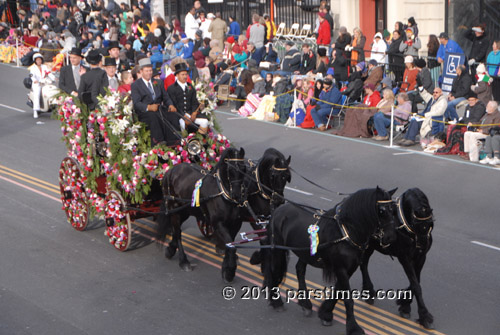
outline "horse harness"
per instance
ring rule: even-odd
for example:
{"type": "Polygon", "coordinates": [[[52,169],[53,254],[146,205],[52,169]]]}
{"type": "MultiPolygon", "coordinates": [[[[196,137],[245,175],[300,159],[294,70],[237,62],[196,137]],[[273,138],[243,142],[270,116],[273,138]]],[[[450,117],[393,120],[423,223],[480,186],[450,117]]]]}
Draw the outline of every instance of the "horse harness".
{"type": "MultiPolygon", "coordinates": [[[[251,168],[255,167],[255,168],[252,172],[255,178],[255,180],[257,184],[257,190],[249,195],[254,195],[258,194],[263,198],[268,201],[272,204],[274,198],[276,194],[283,196],[282,195],[278,193],[272,188],[270,190],[272,191],[271,195],[266,194],[266,192],[262,186],[260,179],[259,168],[260,161],[256,164],[250,159],[246,160],[251,168]]],[[[282,168],[275,167],[275,165],[274,165],[270,168],[274,171],[286,171],[290,169],[288,167],[282,168]]]]}
{"type": "MultiPolygon", "coordinates": [[[[402,201],[401,197],[396,198],[396,202],[398,217],[401,223],[402,224],[395,229],[399,230],[403,230],[402,229],[406,230],[409,234],[413,236],[411,239],[415,241],[415,245],[417,249],[423,249],[423,246],[419,242],[419,237],[425,236],[422,234],[419,234],[411,227],[406,218],[403,212],[402,205],[402,201]]],[[[432,214],[427,217],[421,218],[417,217],[412,210],[412,215],[415,220],[422,221],[427,221],[432,220],[433,216],[432,214]]],[[[425,235],[426,242],[428,242],[433,228],[434,227],[430,226],[427,232],[425,235]]]]}

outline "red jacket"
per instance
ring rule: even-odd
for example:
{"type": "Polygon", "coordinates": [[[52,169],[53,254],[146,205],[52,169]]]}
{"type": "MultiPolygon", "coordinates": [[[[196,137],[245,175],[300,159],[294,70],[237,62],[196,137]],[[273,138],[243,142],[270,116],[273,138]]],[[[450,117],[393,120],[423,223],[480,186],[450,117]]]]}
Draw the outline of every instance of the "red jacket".
{"type": "Polygon", "coordinates": [[[374,91],[372,95],[370,96],[366,95],[363,101],[364,104],[370,107],[376,107],[378,103],[379,103],[381,99],[380,94],[378,91],[374,91]]]}
{"type": "Polygon", "coordinates": [[[318,32],[317,43],[319,45],[330,45],[331,39],[331,29],[330,25],[327,20],[323,20],[323,21],[320,25],[318,32]]]}

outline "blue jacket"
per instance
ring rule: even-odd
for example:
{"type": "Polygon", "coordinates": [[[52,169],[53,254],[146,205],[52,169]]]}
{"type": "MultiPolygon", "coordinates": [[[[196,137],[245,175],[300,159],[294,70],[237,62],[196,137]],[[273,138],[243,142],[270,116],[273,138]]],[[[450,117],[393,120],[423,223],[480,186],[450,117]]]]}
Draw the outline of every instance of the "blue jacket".
{"type": "Polygon", "coordinates": [[[500,51],[498,51],[497,50],[496,55],[494,51],[491,51],[488,56],[487,59],[487,64],[496,64],[496,66],[492,65],[488,65],[487,67],[489,75],[492,76],[496,75],[496,73],[498,70],[500,63],[500,51]]]}
{"type": "Polygon", "coordinates": [[[193,48],[194,50],[194,45],[192,41],[190,39],[188,43],[188,44],[183,46],[183,56],[181,56],[185,59],[192,58],[193,48]]]}
{"type": "Polygon", "coordinates": [[[440,58],[446,61],[446,53],[459,53],[464,54],[464,52],[458,44],[458,43],[452,40],[448,40],[448,42],[445,47],[442,43],[440,46],[437,53],[437,58],[440,58]]]}
{"type": "Polygon", "coordinates": [[[228,35],[231,36],[235,36],[236,39],[240,34],[241,32],[240,30],[240,26],[238,22],[234,21],[230,24],[229,28],[229,32],[228,35]]]}
{"type": "MultiPolygon", "coordinates": [[[[334,84],[333,87],[328,91],[322,91],[320,94],[319,99],[331,103],[341,105],[342,95],[338,89],[334,84]]],[[[317,105],[317,111],[324,110],[330,110],[333,106],[324,102],[318,100],[317,105]]],[[[334,109],[339,111],[340,106],[334,109]]]]}
{"type": "Polygon", "coordinates": [[[256,61],[258,67],[262,59],[263,54],[265,51],[265,47],[260,47],[262,48],[256,48],[254,52],[252,53],[250,58],[256,61]]]}

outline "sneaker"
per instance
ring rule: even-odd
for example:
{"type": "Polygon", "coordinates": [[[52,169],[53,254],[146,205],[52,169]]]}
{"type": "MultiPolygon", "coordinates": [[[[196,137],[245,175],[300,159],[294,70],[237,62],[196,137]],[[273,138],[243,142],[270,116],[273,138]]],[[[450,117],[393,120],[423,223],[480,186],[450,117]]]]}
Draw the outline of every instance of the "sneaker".
{"type": "Polygon", "coordinates": [[[388,140],[389,136],[388,135],[386,136],[378,136],[378,135],[371,138],[377,141],[379,141],[388,140]]]}
{"type": "Polygon", "coordinates": [[[496,157],[494,157],[490,162],[489,164],[494,165],[500,165],[500,158],[496,157]]]}
{"type": "Polygon", "coordinates": [[[448,122],[448,123],[452,125],[454,125],[458,122],[456,121],[458,120],[454,119],[448,122]]]}
{"type": "Polygon", "coordinates": [[[412,146],[416,144],[416,142],[412,140],[406,139],[408,140],[406,140],[399,145],[403,146],[412,146]]]}
{"type": "Polygon", "coordinates": [[[230,109],[232,110],[229,112],[236,114],[238,113],[238,110],[234,109],[230,109]]]}
{"type": "Polygon", "coordinates": [[[33,118],[36,119],[38,118],[38,113],[35,109],[35,111],[33,111],[33,118]]]}
{"type": "Polygon", "coordinates": [[[491,164],[493,162],[493,158],[492,158],[488,156],[486,156],[486,157],[478,162],[481,164],[491,164]]]}

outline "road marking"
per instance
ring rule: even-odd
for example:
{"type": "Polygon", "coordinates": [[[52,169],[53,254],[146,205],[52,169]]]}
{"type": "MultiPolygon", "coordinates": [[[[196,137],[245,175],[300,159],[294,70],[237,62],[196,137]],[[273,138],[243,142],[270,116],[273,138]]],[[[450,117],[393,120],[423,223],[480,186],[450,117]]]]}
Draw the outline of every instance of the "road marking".
{"type": "Polygon", "coordinates": [[[286,186],[285,185],[285,189],[306,195],[311,196],[315,194],[308,192],[293,188],[286,186]]]}
{"type": "Polygon", "coordinates": [[[320,197],[321,199],[331,202],[334,200],[330,199],[324,197],[320,197]]]}
{"type": "MultiPolygon", "coordinates": [[[[380,330],[381,328],[394,334],[399,332],[392,328],[375,320],[381,320],[393,325],[398,328],[407,330],[415,334],[443,334],[434,330],[425,330],[410,320],[402,318],[390,312],[374,306],[371,306],[361,301],[356,301],[356,310],[362,314],[358,316],[360,325],[371,334],[387,334],[380,330]],[[377,313],[383,314],[394,319],[394,320],[389,319],[377,313]],[[370,330],[376,331],[373,333],[370,330]],[[374,320],[370,316],[375,318],[374,320]]],[[[213,245],[209,245],[209,242],[188,234],[185,235],[187,244],[192,243],[197,240],[206,246],[197,244],[188,246],[195,251],[215,260],[222,261],[221,257],[213,253],[213,245]]],[[[247,261],[239,260],[245,265],[240,267],[242,271],[256,278],[261,279],[260,274],[252,272],[258,272],[260,268],[250,265],[247,261]]],[[[2,179],[56,201],[60,203],[60,199],[56,198],[37,190],[4,177],[0,175],[0,179],[2,179]]],[[[340,301],[338,305],[339,309],[333,311],[335,319],[345,324],[345,307],[340,301]]],[[[195,254],[187,253],[189,256],[193,257],[213,266],[220,268],[220,266],[195,254]]],[[[259,283],[243,274],[237,273],[235,275],[257,285],[259,283]]],[[[288,277],[286,282],[298,285],[294,278],[288,277]]],[[[323,288],[323,286],[307,280],[308,285],[323,288]]],[[[321,305],[319,301],[313,300],[312,303],[317,306],[321,305]]],[[[290,285],[284,284],[284,287],[294,288],[290,285]]],[[[242,258],[249,259],[247,256],[241,254],[242,258]]],[[[290,190],[304,192],[295,188],[290,190]]],[[[56,189],[56,184],[52,186],[56,189]]],[[[28,181],[23,178],[22,180],[28,181]]]]}
{"type": "Polygon", "coordinates": [[[54,197],[42,192],[25,185],[4,177],[0,175],[0,179],[1,179],[14,184],[21,187],[38,194],[53,200],[55,200],[59,202],[62,201],[58,198],[54,197]]]}
{"type": "Polygon", "coordinates": [[[247,118],[242,117],[230,117],[226,119],[229,120],[243,120],[247,118]]]}
{"type": "Polygon", "coordinates": [[[53,188],[59,192],[59,186],[56,186],[53,184],[40,179],[34,177],[30,175],[22,173],[22,172],[12,169],[0,164],[0,169],[2,169],[6,170],[10,172],[18,175],[32,180],[53,188]]]}
{"type": "Polygon", "coordinates": [[[393,153],[393,155],[410,155],[415,153],[413,152],[402,152],[398,153],[393,153]]]}
{"type": "Polygon", "coordinates": [[[21,109],[17,108],[2,104],[0,104],[1,107],[3,107],[16,111],[23,113],[26,113],[26,111],[21,109]]]}
{"type": "Polygon", "coordinates": [[[60,194],[60,190],[58,190],[42,185],[38,182],[29,180],[25,178],[18,176],[12,173],[7,172],[0,169],[0,173],[16,178],[16,179],[24,181],[30,184],[35,185],[39,187],[47,190],[57,194],[60,194]]]}
{"type": "Polygon", "coordinates": [[[471,243],[482,246],[493,249],[493,250],[500,251],[500,247],[493,246],[488,244],[477,241],[471,241],[471,243]]]}

